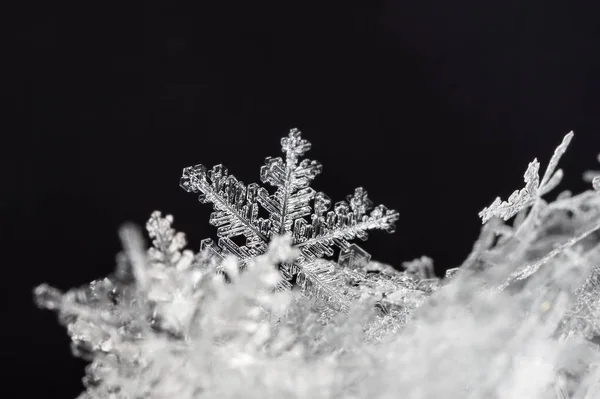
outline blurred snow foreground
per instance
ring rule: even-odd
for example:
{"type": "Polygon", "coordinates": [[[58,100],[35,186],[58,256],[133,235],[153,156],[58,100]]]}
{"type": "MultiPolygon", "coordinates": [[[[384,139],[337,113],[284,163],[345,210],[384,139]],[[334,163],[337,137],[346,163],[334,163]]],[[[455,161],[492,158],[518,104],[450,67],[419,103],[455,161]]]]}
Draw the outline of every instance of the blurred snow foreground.
{"type": "Polygon", "coordinates": [[[563,171],[555,169],[573,136],[570,132],[557,148],[541,178],[537,159],[530,163],[524,176],[525,188],[515,191],[506,202],[498,198],[479,214],[485,224],[471,253],[461,266],[448,271],[442,280],[433,275],[433,261],[426,257],[403,263],[403,271],[370,260],[369,255],[349,240],[366,238],[367,229],[393,230],[398,213],[381,206],[373,208],[362,188],[329,210],[330,198],[309,188],[309,184],[322,168],[316,161],[298,160],[311,146],[295,129],[281,141],[285,158],[267,158],[260,180],[277,188],[274,194],[256,184],[245,186],[219,165],[209,170],[201,165],[184,169],[181,186],[188,191],[199,193],[201,202],[215,205],[210,222],[217,227],[218,243],[205,239],[198,254],[186,249],[185,236],[172,228],[173,217],[154,212],[145,227],[153,243],[148,251],[136,226],[123,226],[120,232],[124,248],[113,275],[65,293],[43,284],[34,290],[38,306],[56,310],[72,339],[73,354],[89,360],[81,399],[296,398],[573,398],[600,398],[600,262],[600,179],[597,172],[585,172],[594,189],[575,195],[564,191],[551,203],[541,198],[559,184],[563,171]],[[328,260],[337,250],[338,261],[328,260]]]}

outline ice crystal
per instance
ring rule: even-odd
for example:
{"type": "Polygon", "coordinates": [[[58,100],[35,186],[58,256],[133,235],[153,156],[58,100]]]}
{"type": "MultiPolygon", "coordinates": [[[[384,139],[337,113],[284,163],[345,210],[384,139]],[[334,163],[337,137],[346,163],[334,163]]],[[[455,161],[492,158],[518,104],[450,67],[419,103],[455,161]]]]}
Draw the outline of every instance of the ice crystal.
{"type": "Polygon", "coordinates": [[[488,207],[478,213],[484,223],[493,223],[482,230],[482,234],[466,264],[472,266],[474,261],[486,258],[488,264],[508,263],[519,264],[498,287],[504,289],[516,282],[530,277],[542,267],[599,229],[600,221],[595,218],[595,214],[591,211],[591,219],[589,209],[597,210],[597,197],[592,193],[586,192],[574,197],[567,191],[559,194],[555,202],[548,204],[541,197],[556,187],[562,178],[563,174],[562,170],[556,170],[559,160],[565,152],[573,136],[573,132],[569,132],[563,139],[562,143],[557,147],[541,180],[538,175],[539,163],[536,159],[529,164],[525,176],[526,187],[513,193],[505,203],[498,198],[488,207]],[[517,215],[512,227],[503,224],[499,219],[507,220],[517,215]],[[570,226],[569,231],[559,236],[555,231],[549,234],[552,229],[563,229],[570,226]],[[491,244],[499,237],[497,244],[491,244]],[[539,252],[543,256],[536,256],[539,252]]]}
{"type": "Polygon", "coordinates": [[[498,196],[490,206],[483,209],[479,214],[483,223],[494,217],[499,217],[505,220],[509,219],[523,209],[533,204],[539,198],[555,188],[561,181],[563,174],[561,169],[555,171],[557,165],[560,159],[566,150],[573,136],[573,131],[564,136],[562,143],[556,149],[552,157],[541,181],[539,177],[539,163],[536,157],[529,165],[524,175],[525,187],[520,190],[515,190],[510,196],[507,201],[502,201],[498,196]]]}
{"type": "Polygon", "coordinates": [[[243,265],[258,255],[264,253],[271,238],[276,235],[291,235],[295,247],[299,249],[299,257],[293,261],[282,265],[281,270],[285,280],[281,283],[290,287],[289,281],[295,277],[303,292],[321,296],[345,309],[349,304],[340,288],[340,275],[333,263],[319,261],[322,257],[334,255],[334,246],[341,250],[337,264],[352,267],[370,259],[369,255],[349,240],[356,238],[366,240],[368,230],[382,229],[392,233],[399,213],[382,205],[374,207],[365,190],[361,187],[356,188],[354,194],[347,196],[347,201],[336,202],[330,211],[331,199],[322,192],[317,192],[310,187],[310,183],[322,170],[322,165],[314,160],[300,159],[311,147],[311,143],[302,138],[300,130],[292,129],[287,136],[281,139],[281,147],[285,157],[267,157],[260,171],[261,182],[276,187],[274,195],[256,183],[246,185],[230,175],[222,164],[208,169],[202,164],[184,168],[180,184],[188,192],[200,193],[199,200],[203,203],[212,203],[215,209],[210,218],[210,223],[217,227],[218,243],[208,239],[202,241],[201,249],[208,249],[220,258],[233,254],[243,265]],[[234,237],[244,237],[245,245],[239,245],[234,241],[234,237]],[[268,219],[259,216],[260,207],[269,213],[268,219]]]}
{"type": "Polygon", "coordinates": [[[257,185],[244,186],[219,166],[209,170],[198,166],[184,170],[183,187],[201,194],[201,200],[216,206],[210,222],[218,228],[219,242],[203,241],[203,250],[196,254],[185,248],[186,237],[172,228],[173,217],[154,212],[145,227],[153,245],[146,251],[140,231],[129,225],[120,230],[124,250],[112,275],[65,293],[44,284],[34,290],[37,305],[57,311],[71,338],[74,354],[89,361],[80,399],[324,398],[472,398],[590,399],[600,397],[600,222],[600,195],[597,188],[575,195],[565,191],[549,204],[540,197],[557,185],[563,172],[554,171],[572,136],[571,132],[558,147],[543,178],[539,180],[537,160],[527,169],[525,189],[481,213],[485,222],[470,254],[460,266],[448,269],[443,281],[433,276],[433,260],[425,256],[402,264],[403,272],[376,261],[349,239],[364,237],[368,228],[390,228],[398,215],[393,211],[366,214],[370,203],[361,189],[344,204],[327,213],[325,197],[307,186],[320,168],[314,161],[298,161],[310,145],[294,130],[282,142],[286,159],[267,159],[262,180],[277,187],[273,196],[257,185]],[[305,295],[293,290],[279,290],[282,271],[288,279],[295,272],[305,295]],[[331,308],[331,292],[340,293],[347,305],[344,313],[331,308]],[[337,263],[320,258],[332,254],[334,246],[341,247],[337,263]],[[333,290],[324,295],[311,288],[320,283],[333,290]],[[268,211],[268,218],[259,218],[259,206],[268,211]],[[239,235],[247,239],[244,246],[233,242],[239,235]],[[380,222],[388,214],[388,225],[380,222]]]}

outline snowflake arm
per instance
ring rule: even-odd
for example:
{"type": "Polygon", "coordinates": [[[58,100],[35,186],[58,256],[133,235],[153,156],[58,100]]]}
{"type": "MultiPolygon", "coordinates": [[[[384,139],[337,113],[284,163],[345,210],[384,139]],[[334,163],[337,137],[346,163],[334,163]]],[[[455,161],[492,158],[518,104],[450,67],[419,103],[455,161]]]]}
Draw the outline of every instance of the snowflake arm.
{"type": "Polygon", "coordinates": [[[315,266],[317,271],[324,271],[322,267],[314,262],[323,256],[333,256],[335,245],[341,249],[339,263],[348,250],[352,252],[361,251],[360,247],[347,241],[358,237],[363,240],[367,240],[367,231],[373,229],[383,229],[393,233],[395,221],[400,217],[397,212],[380,205],[367,215],[366,211],[371,208],[372,203],[367,196],[367,192],[360,186],[354,194],[347,197],[347,201],[341,201],[336,204],[333,211],[329,211],[326,216],[322,216],[330,203],[328,197],[321,193],[315,199],[315,212],[312,216],[313,224],[308,226],[303,218],[294,225],[294,240],[301,254],[289,271],[289,265],[284,265],[282,272],[286,276],[297,273],[300,278],[308,280],[310,284],[302,284],[301,289],[316,287],[318,291],[324,291],[330,300],[341,303],[344,309],[344,300],[339,300],[340,294],[336,292],[333,275],[312,271],[315,266]],[[321,276],[325,276],[324,280],[318,281],[321,276]]]}
{"type": "Polygon", "coordinates": [[[321,246],[330,246],[335,243],[342,248],[348,246],[343,241],[358,238],[365,241],[368,237],[367,230],[380,229],[393,233],[395,229],[395,222],[399,216],[398,212],[388,209],[383,205],[376,206],[367,216],[367,212],[372,206],[372,201],[368,199],[367,192],[361,187],[357,187],[353,195],[349,195],[346,201],[337,202],[333,210],[325,213],[329,207],[330,200],[324,193],[318,193],[315,199],[315,213],[311,215],[312,223],[311,228],[300,222],[294,227],[294,238],[299,248],[311,248],[321,246]]]}
{"type": "Polygon", "coordinates": [[[259,197],[262,206],[270,212],[270,219],[273,224],[273,232],[282,235],[291,232],[293,221],[299,218],[310,215],[311,211],[309,203],[315,196],[315,191],[308,186],[314,178],[322,171],[322,165],[316,161],[305,159],[298,163],[298,158],[311,148],[311,144],[306,140],[301,138],[300,131],[296,129],[292,129],[287,137],[281,139],[282,150],[285,154],[285,159],[268,157],[264,165],[261,169],[261,181],[278,187],[274,196],[267,198],[263,196],[259,197]]]}
{"type": "MultiPolygon", "coordinates": [[[[363,210],[358,209],[354,212],[348,212],[349,207],[345,200],[337,203],[334,211],[330,211],[327,215],[326,222],[321,221],[320,229],[322,233],[310,238],[308,238],[295,230],[300,239],[297,245],[307,258],[311,258],[311,254],[323,253],[327,254],[331,253],[331,248],[334,244],[343,249],[347,248],[349,244],[347,240],[358,238],[364,240],[366,239],[368,230],[377,229],[385,230],[391,233],[394,232],[394,223],[398,219],[399,215],[396,211],[387,209],[384,205],[380,205],[377,207],[367,216],[363,210]]],[[[355,196],[364,194],[366,199],[366,192],[361,188],[357,188],[355,196]]]]}
{"type": "Polygon", "coordinates": [[[560,145],[555,150],[542,179],[540,186],[541,190],[540,195],[543,195],[552,190],[559,184],[563,177],[563,173],[561,169],[555,170],[561,158],[566,151],[574,135],[574,134],[571,130],[563,139],[560,145]]]}
{"type": "Polygon", "coordinates": [[[245,263],[255,256],[263,253],[266,249],[270,233],[270,222],[258,217],[258,196],[264,196],[265,189],[260,187],[256,184],[251,184],[246,187],[233,176],[227,174],[227,169],[220,165],[216,165],[209,172],[203,165],[199,164],[195,166],[184,168],[180,184],[183,189],[189,192],[200,193],[199,201],[203,203],[212,203],[215,209],[210,218],[210,223],[218,228],[217,232],[219,237],[218,247],[213,247],[208,239],[203,242],[203,248],[210,246],[217,255],[224,257],[227,253],[232,254],[245,263]],[[246,246],[240,246],[233,242],[231,237],[244,235],[246,239],[246,246]]]}
{"type": "Polygon", "coordinates": [[[513,192],[507,201],[502,201],[498,196],[490,206],[485,208],[478,214],[484,224],[493,217],[499,217],[506,221],[515,215],[520,211],[534,204],[539,198],[555,188],[560,182],[563,176],[562,170],[556,170],[559,160],[565,152],[573,136],[573,131],[564,136],[562,143],[555,150],[541,181],[539,177],[539,163],[536,158],[529,165],[524,175],[524,180],[526,184],[525,188],[513,192]]]}
{"type": "Polygon", "coordinates": [[[515,190],[509,197],[507,201],[502,201],[498,196],[490,206],[483,209],[479,214],[483,223],[494,217],[498,217],[507,220],[518,213],[520,210],[529,206],[534,202],[539,185],[539,177],[538,173],[540,165],[536,158],[529,164],[524,176],[524,180],[526,184],[525,188],[519,190],[515,190]]]}
{"type": "Polygon", "coordinates": [[[331,262],[319,260],[303,264],[298,273],[297,283],[305,295],[309,295],[323,300],[332,304],[340,310],[345,312],[349,310],[350,306],[349,299],[343,291],[344,284],[343,277],[331,262]]]}

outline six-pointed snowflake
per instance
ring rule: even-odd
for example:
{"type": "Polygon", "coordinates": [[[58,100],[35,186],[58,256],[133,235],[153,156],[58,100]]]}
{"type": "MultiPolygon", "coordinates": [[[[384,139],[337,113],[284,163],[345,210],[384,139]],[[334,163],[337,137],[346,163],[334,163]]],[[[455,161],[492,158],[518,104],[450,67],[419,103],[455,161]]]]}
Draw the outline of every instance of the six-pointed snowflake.
{"type": "Polygon", "coordinates": [[[234,255],[242,266],[256,256],[264,253],[271,238],[276,235],[291,235],[294,246],[300,250],[300,256],[292,263],[283,264],[280,269],[285,279],[281,287],[291,287],[290,281],[295,277],[298,284],[304,291],[341,304],[345,302],[339,281],[340,276],[332,262],[319,261],[324,257],[334,255],[334,247],[340,248],[339,263],[348,266],[356,265],[357,260],[364,261],[369,260],[369,255],[349,240],[356,238],[365,240],[369,229],[383,229],[391,233],[399,216],[398,212],[379,205],[373,208],[365,190],[360,187],[344,201],[336,202],[330,211],[331,200],[328,196],[311,188],[310,183],[322,170],[322,165],[316,161],[301,158],[312,145],[301,137],[300,130],[292,129],[287,136],[281,139],[282,151],[286,157],[267,158],[260,171],[261,182],[276,187],[274,195],[256,183],[245,185],[228,172],[224,165],[216,165],[211,170],[200,164],[184,168],[180,184],[188,192],[200,193],[199,200],[203,203],[212,203],[215,211],[211,214],[210,223],[217,227],[218,243],[208,239],[202,241],[201,249],[207,249],[219,257],[234,255]],[[245,245],[240,245],[233,241],[234,237],[245,237],[245,245]],[[268,212],[269,218],[258,217],[260,207],[268,212]]]}

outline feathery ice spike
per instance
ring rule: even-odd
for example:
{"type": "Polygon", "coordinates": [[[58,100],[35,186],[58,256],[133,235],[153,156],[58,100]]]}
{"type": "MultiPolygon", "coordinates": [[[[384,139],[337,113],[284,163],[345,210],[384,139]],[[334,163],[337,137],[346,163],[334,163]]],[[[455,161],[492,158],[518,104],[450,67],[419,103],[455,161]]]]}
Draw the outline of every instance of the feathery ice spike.
{"type": "Polygon", "coordinates": [[[539,198],[555,188],[559,184],[562,179],[563,173],[561,169],[556,170],[559,160],[565,152],[574,134],[571,130],[563,139],[560,145],[556,148],[547,168],[541,180],[539,176],[539,170],[540,164],[537,158],[530,162],[524,176],[524,180],[526,185],[523,189],[514,191],[510,196],[507,201],[502,201],[498,196],[490,206],[485,208],[478,214],[483,224],[495,217],[501,218],[506,221],[522,210],[532,205],[539,198]]]}
{"type": "MultiPolygon", "coordinates": [[[[356,188],[354,194],[347,196],[347,201],[336,202],[330,211],[331,200],[328,196],[311,188],[310,183],[322,170],[322,165],[315,160],[300,159],[311,147],[311,143],[302,138],[299,129],[292,129],[287,136],[281,139],[281,147],[285,157],[267,157],[260,171],[261,182],[275,187],[275,193],[271,195],[265,188],[255,183],[245,185],[228,172],[222,164],[209,169],[200,164],[183,169],[180,186],[188,192],[199,193],[200,203],[213,203],[214,209],[209,222],[217,228],[218,242],[207,239],[202,241],[201,247],[222,258],[233,254],[243,266],[254,257],[265,252],[270,239],[277,235],[290,235],[296,248],[300,249],[300,256],[292,263],[284,264],[280,270],[287,281],[296,276],[302,289],[317,291],[312,293],[330,299],[343,301],[336,285],[337,274],[317,261],[326,256],[334,256],[334,247],[340,248],[340,262],[350,267],[355,266],[348,259],[370,260],[368,254],[348,241],[357,238],[366,240],[368,230],[383,229],[390,233],[394,232],[394,225],[399,216],[398,212],[379,205],[373,208],[366,191],[361,187],[356,188]],[[245,245],[239,245],[231,239],[240,236],[245,237],[245,245]],[[258,217],[260,207],[270,213],[268,218],[258,217]],[[348,254],[357,251],[356,257],[348,254]]],[[[284,286],[290,287],[289,282],[285,282],[284,286]]]]}

